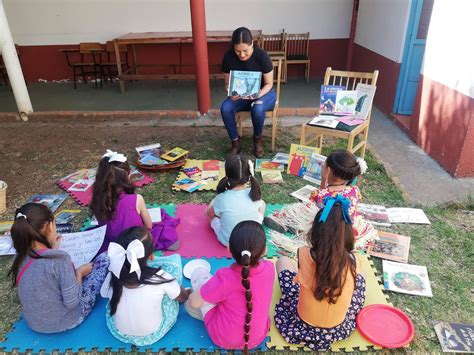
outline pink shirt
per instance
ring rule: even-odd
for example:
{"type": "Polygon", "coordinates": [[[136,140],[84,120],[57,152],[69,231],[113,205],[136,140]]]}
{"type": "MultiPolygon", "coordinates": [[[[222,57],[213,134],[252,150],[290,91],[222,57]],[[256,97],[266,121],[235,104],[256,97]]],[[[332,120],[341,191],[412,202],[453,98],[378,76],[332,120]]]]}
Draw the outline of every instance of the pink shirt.
{"type": "MultiPolygon", "coordinates": [[[[242,267],[236,264],[218,270],[215,275],[201,288],[200,292],[203,300],[217,305],[206,313],[204,321],[208,333],[215,344],[225,349],[243,349],[245,344],[244,337],[244,325],[247,312],[244,287],[242,285],[241,271],[242,267]]],[[[266,338],[270,325],[269,311],[272,297],[272,293],[275,274],[274,264],[266,260],[260,260],[258,265],[250,270],[249,277],[253,308],[249,336],[249,349],[257,346],[266,338]]]]}

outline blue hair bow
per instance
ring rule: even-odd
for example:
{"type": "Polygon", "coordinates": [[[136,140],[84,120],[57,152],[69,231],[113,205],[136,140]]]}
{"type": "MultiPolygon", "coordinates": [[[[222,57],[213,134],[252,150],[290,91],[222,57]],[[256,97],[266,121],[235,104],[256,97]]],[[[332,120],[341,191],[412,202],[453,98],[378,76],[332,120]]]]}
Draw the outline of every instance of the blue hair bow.
{"type": "Polygon", "coordinates": [[[325,222],[334,204],[340,204],[342,207],[343,215],[344,219],[347,224],[352,224],[352,222],[349,211],[350,203],[349,199],[338,194],[334,197],[328,196],[324,198],[324,206],[323,211],[319,219],[319,222],[325,222]]]}

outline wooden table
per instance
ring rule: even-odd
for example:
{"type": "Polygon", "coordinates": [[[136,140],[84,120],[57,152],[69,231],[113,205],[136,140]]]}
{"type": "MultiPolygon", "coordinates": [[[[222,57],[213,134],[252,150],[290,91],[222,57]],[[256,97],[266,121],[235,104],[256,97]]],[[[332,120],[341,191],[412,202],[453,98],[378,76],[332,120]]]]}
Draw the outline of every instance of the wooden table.
{"type": "MultiPolygon", "coordinates": [[[[196,74],[183,74],[179,73],[169,74],[139,74],[139,67],[148,66],[155,66],[157,64],[139,65],[135,45],[142,44],[171,44],[173,43],[184,44],[193,42],[192,32],[188,31],[182,31],[178,32],[157,32],[131,33],[114,39],[114,43],[118,75],[121,93],[125,91],[124,80],[146,80],[169,79],[194,79],[196,74]],[[121,59],[119,49],[119,45],[131,45],[134,64],[128,70],[122,71],[121,59]]],[[[206,31],[207,42],[225,42],[230,41],[233,31],[206,31]]],[[[262,30],[253,30],[252,33],[255,41],[261,36],[262,30]]],[[[223,78],[223,74],[211,74],[209,78],[223,78]]],[[[180,51],[179,65],[181,66],[182,60],[181,46],[180,51]]]]}

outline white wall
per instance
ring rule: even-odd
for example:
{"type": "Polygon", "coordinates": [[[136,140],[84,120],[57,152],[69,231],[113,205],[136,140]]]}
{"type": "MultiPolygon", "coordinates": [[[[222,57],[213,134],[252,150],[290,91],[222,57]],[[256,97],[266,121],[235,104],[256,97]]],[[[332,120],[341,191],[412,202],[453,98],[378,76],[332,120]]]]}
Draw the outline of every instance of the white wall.
{"type": "Polygon", "coordinates": [[[411,0],[360,0],[356,32],[355,43],[360,45],[389,59],[398,63],[402,61],[404,43],[411,3],[411,0]]]}
{"type": "MultiPolygon", "coordinates": [[[[189,0],[3,0],[9,23],[15,42],[20,45],[38,45],[71,44],[87,41],[97,41],[104,42],[130,32],[171,31],[191,31],[189,0]]],[[[278,32],[283,28],[288,32],[310,32],[313,39],[348,38],[350,27],[353,0],[206,0],[207,30],[232,30],[237,27],[244,26],[254,29],[261,29],[266,33],[278,32]]]]}
{"type": "Polygon", "coordinates": [[[422,74],[431,79],[443,84],[468,96],[474,99],[474,42],[472,37],[474,33],[473,17],[474,11],[474,0],[435,0],[426,45],[422,74]]]}

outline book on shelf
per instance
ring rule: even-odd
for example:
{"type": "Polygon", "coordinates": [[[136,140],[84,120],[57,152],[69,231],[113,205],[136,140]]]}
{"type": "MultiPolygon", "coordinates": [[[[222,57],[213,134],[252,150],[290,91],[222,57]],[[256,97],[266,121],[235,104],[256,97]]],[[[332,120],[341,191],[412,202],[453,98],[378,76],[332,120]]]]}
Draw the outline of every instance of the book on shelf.
{"type": "Polygon", "coordinates": [[[297,144],[291,144],[290,152],[290,156],[287,171],[287,173],[297,176],[302,177],[306,171],[309,163],[310,158],[313,153],[320,154],[320,149],[315,147],[306,146],[297,144]]]}
{"type": "Polygon", "coordinates": [[[283,179],[282,176],[281,171],[277,170],[263,170],[261,171],[262,179],[263,183],[272,184],[274,184],[283,183],[283,179]]]}
{"type": "Polygon", "coordinates": [[[305,185],[305,186],[289,194],[292,196],[302,201],[303,202],[310,202],[310,197],[313,191],[317,190],[317,188],[313,186],[309,185],[305,185]]]}
{"type": "Polygon", "coordinates": [[[391,225],[390,219],[387,211],[386,206],[369,204],[359,203],[357,206],[357,210],[367,221],[373,225],[379,226],[390,227],[391,225]]]}
{"type": "Polygon", "coordinates": [[[383,260],[382,261],[384,284],[384,288],[391,291],[408,294],[429,297],[433,297],[429,277],[425,266],[407,264],[383,260]]]}
{"type": "Polygon", "coordinates": [[[176,147],[171,150],[161,155],[161,159],[162,158],[168,161],[173,162],[189,153],[190,152],[179,147],[176,147]]]}
{"type": "Polygon", "coordinates": [[[318,115],[320,116],[316,116],[307,123],[307,125],[313,126],[317,126],[331,128],[336,128],[336,127],[339,123],[337,116],[331,115],[318,115]]]}
{"type": "Polygon", "coordinates": [[[32,196],[28,199],[27,203],[31,202],[36,203],[40,203],[47,206],[51,211],[53,214],[57,209],[64,201],[68,196],[67,192],[62,194],[37,194],[32,196]]]}
{"type": "Polygon", "coordinates": [[[163,148],[161,147],[160,143],[153,144],[137,147],[135,148],[139,156],[139,163],[145,165],[165,165],[169,163],[169,162],[161,158],[161,157],[165,152],[163,148]]]}
{"type": "Polygon", "coordinates": [[[378,235],[378,239],[376,239],[368,245],[367,252],[370,255],[384,259],[390,260],[403,263],[407,263],[408,261],[409,251],[411,238],[408,236],[400,235],[381,231],[377,231],[378,235]]]}
{"type": "Polygon", "coordinates": [[[256,159],[255,168],[255,172],[260,172],[264,170],[273,170],[284,171],[285,168],[284,165],[285,164],[272,162],[270,159],[256,159]]]}
{"type": "Polygon", "coordinates": [[[336,94],[336,101],[334,113],[342,115],[351,115],[355,114],[356,107],[357,101],[357,94],[356,90],[338,90],[336,94]]]}
{"type": "Polygon", "coordinates": [[[187,178],[176,181],[173,185],[173,186],[181,190],[189,192],[193,192],[199,189],[199,188],[204,185],[202,183],[197,181],[190,178],[187,178]]]}
{"type": "Polygon", "coordinates": [[[474,324],[465,324],[440,321],[434,321],[434,328],[443,352],[470,353],[474,353],[474,324]]]}
{"type": "Polygon", "coordinates": [[[289,158],[289,154],[287,153],[283,153],[279,152],[270,160],[273,162],[278,163],[286,165],[288,165],[289,158]]]}
{"type": "Polygon", "coordinates": [[[229,78],[228,97],[237,96],[243,99],[256,99],[261,87],[261,83],[262,73],[255,71],[245,71],[231,70],[229,78]]]}
{"type": "Polygon", "coordinates": [[[345,88],[344,86],[336,85],[322,85],[321,84],[319,114],[327,113],[331,113],[335,112],[336,97],[338,90],[344,90],[345,88]]]}
{"type": "Polygon", "coordinates": [[[202,171],[199,167],[195,166],[194,167],[184,168],[183,169],[184,174],[188,176],[189,178],[193,178],[200,177],[202,173],[202,171]]]}
{"type": "Polygon", "coordinates": [[[388,208],[387,211],[391,223],[398,223],[421,224],[431,224],[429,220],[426,215],[422,209],[410,208],[388,208]]]}
{"type": "Polygon", "coordinates": [[[313,183],[317,185],[321,185],[321,176],[323,168],[324,163],[327,157],[319,154],[313,153],[310,158],[309,161],[306,171],[303,176],[303,180],[304,179],[313,183]]]}

